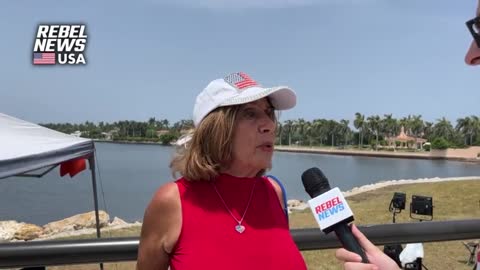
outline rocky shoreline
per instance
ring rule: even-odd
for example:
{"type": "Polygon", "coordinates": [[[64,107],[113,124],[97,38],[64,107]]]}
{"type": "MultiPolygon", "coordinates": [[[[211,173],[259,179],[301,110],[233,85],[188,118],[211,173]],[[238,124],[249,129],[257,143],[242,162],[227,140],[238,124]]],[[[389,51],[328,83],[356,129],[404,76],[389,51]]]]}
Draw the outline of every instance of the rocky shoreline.
{"type": "MultiPolygon", "coordinates": [[[[88,234],[96,233],[95,211],[79,214],[62,220],[51,222],[42,226],[23,222],[19,222],[12,220],[4,221],[0,221],[0,242],[7,242],[44,240],[88,234]]],[[[111,222],[110,217],[105,211],[99,211],[99,216],[100,226],[102,233],[123,228],[135,226],[141,226],[141,222],[129,223],[115,216],[111,222]]]]}
{"type": "MultiPolygon", "coordinates": [[[[59,221],[55,221],[41,226],[12,220],[4,221],[0,221],[0,242],[32,241],[53,239],[88,234],[93,234],[96,232],[95,221],[95,214],[92,210],[91,212],[76,215],[59,221]]],[[[388,186],[418,183],[431,183],[448,181],[475,180],[480,180],[480,176],[470,176],[472,177],[430,178],[391,180],[378,182],[377,183],[354,188],[343,193],[346,198],[350,196],[388,186]]],[[[109,231],[132,227],[141,227],[141,222],[128,223],[115,216],[111,222],[110,217],[105,211],[99,211],[100,226],[103,235],[109,231]]],[[[296,211],[302,211],[309,207],[306,201],[299,200],[287,200],[289,213],[296,211]]]]}

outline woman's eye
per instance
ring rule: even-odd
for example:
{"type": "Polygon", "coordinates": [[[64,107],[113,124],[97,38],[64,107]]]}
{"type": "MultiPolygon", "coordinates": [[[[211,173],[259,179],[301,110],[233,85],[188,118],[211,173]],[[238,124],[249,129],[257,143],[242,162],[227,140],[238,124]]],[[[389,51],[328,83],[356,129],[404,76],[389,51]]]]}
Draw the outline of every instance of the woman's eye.
{"type": "Polygon", "coordinates": [[[274,118],[275,120],[275,111],[273,110],[269,110],[263,111],[252,109],[245,109],[242,114],[244,118],[249,119],[259,119],[265,116],[266,117],[268,117],[273,120],[274,118]]]}
{"type": "Polygon", "coordinates": [[[271,120],[275,119],[275,112],[272,110],[267,113],[270,118],[271,119],[273,119],[271,120]]]}
{"type": "Polygon", "coordinates": [[[248,110],[250,111],[246,111],[245,114],[245,116],[248,118],[255,118],[256,114],[254,111],[248,110]]]}

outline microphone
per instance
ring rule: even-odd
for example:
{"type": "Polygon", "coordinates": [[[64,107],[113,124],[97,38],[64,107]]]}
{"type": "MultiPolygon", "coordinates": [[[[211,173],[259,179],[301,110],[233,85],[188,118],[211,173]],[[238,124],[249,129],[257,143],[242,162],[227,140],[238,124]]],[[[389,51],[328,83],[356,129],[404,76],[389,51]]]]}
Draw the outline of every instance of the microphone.
{"type": "Polygon", "coordinates": [[[354,220],[353,214],[346,201],[342,193],[337,187],[332,189],[330,187],[328,180],[319,168],[314,167],[307,170],[301,176],[304,187],[306,191],[312,199],[308,201],[311,210],[321,230],[326,234],[334,231],[339,240],[344,248],[361,256],[363,263],[369,263],[366,254],[352,233],[351,228],[348,224],[354,220]]]}

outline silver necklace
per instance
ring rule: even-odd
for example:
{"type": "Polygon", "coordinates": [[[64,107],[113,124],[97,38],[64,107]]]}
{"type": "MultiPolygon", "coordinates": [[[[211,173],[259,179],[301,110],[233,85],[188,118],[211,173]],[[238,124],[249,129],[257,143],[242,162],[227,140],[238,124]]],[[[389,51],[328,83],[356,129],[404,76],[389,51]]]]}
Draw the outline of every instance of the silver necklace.
{"type": "Polygon", "coordinates": [[[242,233],[245,231],[245,226],[242,225],[242,223],[252,200],[255,187],[257,180],[255,179],[251,192],[250,197],[245,210],[241,219],[239,220],[236,218],[230,210],[229,208],[220,194],[215,184],[212,181],[212,184],[215,190],[225,207],[229,213],[238,224],[235,226],[235,230],[239,233],[241,234],[242,233]]]}

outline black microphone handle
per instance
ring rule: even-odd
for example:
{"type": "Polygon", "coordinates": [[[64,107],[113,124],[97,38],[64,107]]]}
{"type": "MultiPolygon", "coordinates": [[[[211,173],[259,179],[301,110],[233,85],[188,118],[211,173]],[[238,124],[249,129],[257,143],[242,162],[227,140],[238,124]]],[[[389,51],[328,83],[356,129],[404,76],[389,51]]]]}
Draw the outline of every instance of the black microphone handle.
{"type": "Polygon", "coordinates": [[[342,222],[342,223],[335,225],[334,226],[334,230],[337,237],[342,244],[342,246],[346,249],[359,255],[362,257],[362,262],[365,263],[369,263],[369,262],[366,255],[364,251],[353,234],[351,230],[351,227],[347,224],[342,222]]]}

